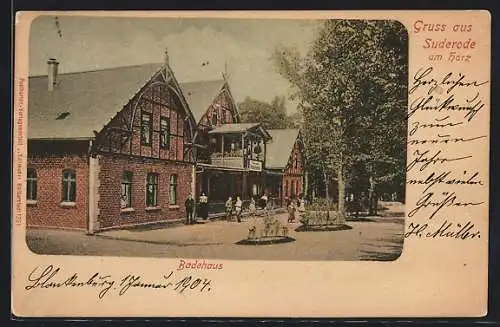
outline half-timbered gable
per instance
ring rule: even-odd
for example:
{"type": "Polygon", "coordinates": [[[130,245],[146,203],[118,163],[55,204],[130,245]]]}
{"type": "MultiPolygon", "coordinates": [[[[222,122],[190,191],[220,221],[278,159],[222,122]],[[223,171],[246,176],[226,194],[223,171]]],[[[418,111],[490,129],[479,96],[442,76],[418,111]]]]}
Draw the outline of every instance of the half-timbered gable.
{"type": "Polygon", "coordinates": [[[217,95],[212,104],[211,103],[206,112],[198,123],[198,128],[201,130],[207,130],[215,128],[220,126],[224,124],[228,124],[237,123],[237,119],[235,106],[229,93],[227,89],[223,88],[221,92],[217,95]]]}
{"type": "Polygon", "coordinates": [[[196,122],[196,130],[192,141],[198,145],[196,156],[196,161],[206,161],[211,153],[210,144],[210,140],[208,132],[224,124],[239,123],[239,116],[237,107],[231,93],[228,83],[224,78],[220,80],[202,81],[184,83],[180,84],[182,91],[196,122]]]}
{"type": "Polygon", "coordinates": [[[221,80],[203,81],[185,83],[179,84],[196,121],[199,130],[206,130],[214,128],[223,124],[235,123],[239,122],[237,109],[229,88],[228,82],[222,79],[221,80]]]}
{"type": "Polygon", "coordinates": [[[168,68],[162,67],[152,78],[111,121],[101,132],[97,133],[97,140],[96,147],[101,151],[165,160],[187,162],[192,161],[189,144],[192,140],[195,123],[179,88],[168,68]]]}
{"type": "Polygon", "coordinates": [[[301,141],[298,137],[294,145],[286,167],[285,170],[285,174],[294,175],[301,175],[303,171],[303,168],[302,145],[301,141]]]}
{"type": "Polygon", "coordinates": [[[282,198],[297,196],[304,192],[303,171],[304,160],[303,155],[303,145],[299,130],[295,129],[275,129],[267,131],[272,136],[272,140],[267,144],[266,159],[265,165],[266,170],[276,175],[271,174],[268,179],[269,183],[269,187],[275,189],[273,193],[279,193],[282,198]],[[279,184],[279,190],[274,188],[279,184]],[[278,183],[277,178],[282,178],[278,183]]]}

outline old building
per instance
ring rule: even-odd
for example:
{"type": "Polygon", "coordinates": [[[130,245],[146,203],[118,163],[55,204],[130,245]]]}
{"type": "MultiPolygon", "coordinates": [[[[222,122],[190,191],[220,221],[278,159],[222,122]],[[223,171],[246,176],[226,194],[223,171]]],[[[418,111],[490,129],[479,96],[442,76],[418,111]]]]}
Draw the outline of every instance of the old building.
{"type": "Polygon", "coordinates": [[[229,140],[216,130],[222,126],[232,126],[231,129],[236,129],[239,122],[239,114],[227,80],[223,74],[224,79],[183,83],[180,86],[196,121],[196,130],[194,138],[196,145],[196,194],[197,198],[202,192],[208,193],[210,200],[210,212],[223,210],[225,202],[228,196],[241,192],[242,175],[245,170],[242,153],[236,150],[237,146],[241,147],[241,138],[236,145],[233,139],[229,140]]]}
{"type": "Polygon", "coordinates": [[[271,135],[271,140],[267,145],[266,150],[266,186],[270,193],[278,197],[282,203],[285,198],[291,198],[299,195],[305,192],[304,182],[306,177],[304,171],[303,142],[300,133],[298,129],[271,129],[267,131],[271,135]]]}
{"type": "Polygon", "coordinates": [[[225,202],[229,196],[240,196],[246,203],[252,197],[257,198],[266,193],[271,200],[272,205],[282,205],[285,197],[301,194],[304,190],[304,181],[302,152],[303,148],[299,131],[294,129],[272,130],[268,131],[260,122],[241,124],[237,106],[231,93],[228,81],[223,73],[224,78],[219,80],[194,82],[181,84],[181,88],[196,120],[197,129],[195,133],[196,153],[196,197],[205,192],[210,197],[210,212],[223,211],[225,202]]]}
{"type": "Polygon", "coordinates": [[[134,66],[64,74],[58,74],[58,63],[55,59],[48,62],[48,75],[29,77],[28,158],[27,187],[27,226],[85,230],[89,232],[169,220],[184,216],[183,200],[194,190],[195,168],[192,147],[196,129],[196,121],[168,63],[168,54],[164,63],[134,66]]]}
{"type": "Polygon", "coordinates": [[[240,196],[246,204],[251,197],[257,198],[264,194],[268,195],[273,206],[282,205],[284,198],[302,193],[304,189],[303,174],[302,143],[298,130],[268,130],[260,123],[242,123],[225,74],[221,80],[178,83],[170,67],[166,53],[164,63],[133,66],[63,74],[58,73],[59,62],[49,59],[47,75],[29,77],[29,92],[27,198],[27,227],[38,227],[84,230],[91,233],[108,229],[162,222],[185,217],[183,202],[190,192],[197,198],[203,191],[209,195],[209,212],[221,212],[229,196],[240,196]]]}

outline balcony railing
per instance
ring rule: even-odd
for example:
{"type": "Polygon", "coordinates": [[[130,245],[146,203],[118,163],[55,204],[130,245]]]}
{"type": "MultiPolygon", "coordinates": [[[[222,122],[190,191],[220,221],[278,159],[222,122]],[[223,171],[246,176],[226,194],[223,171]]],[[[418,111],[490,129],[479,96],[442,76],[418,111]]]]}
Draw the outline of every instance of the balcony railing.
{"type": "Polygon", "coordinates": [[[254,170],[262,170],[262,164],[260,160],[251,160],[245,159],[242,150],[237,151],[221,154],[223,153],[214,153],[210,155],[210,164],[221,167],[238,168],[244,168],[254,170]]]}
{"type": "Polygon", "coordinates": [[[214,154],[210,156],[210,163],[213,165],[223,167],[240,168],[244,168],[244,160],[243,156],[230,156],[226,153],[224,156],[216,154],[214,154]]]}

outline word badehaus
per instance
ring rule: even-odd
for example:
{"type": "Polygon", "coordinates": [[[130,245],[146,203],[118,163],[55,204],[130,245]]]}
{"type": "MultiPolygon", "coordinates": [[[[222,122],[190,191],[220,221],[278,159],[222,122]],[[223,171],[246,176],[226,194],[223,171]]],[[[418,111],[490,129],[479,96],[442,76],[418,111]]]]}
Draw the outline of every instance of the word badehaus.
{"type": "Polygon", "coordinates": [[[48,75],[29,77],[28,162],[26,185],[27,207],[27,227],[34,228],[76,229],[92,233],[108,229],[171,221],[185,217],[184,201],[190,193],[197,198],[202,192],[208,195],[211,213],[221,211],[228,196],[239,196],[245,201],[265,193],[278,206],[284,204],[284,198],[304,192],[303,144],[299,130],[293,129],[268,130],[260,123],[242,123],[225,74],[221,80],[179,83],[170,67],[167,52],[164,62],[73,73],[58,73],[59,62],[53,58],[48,61],[48,75]]]}

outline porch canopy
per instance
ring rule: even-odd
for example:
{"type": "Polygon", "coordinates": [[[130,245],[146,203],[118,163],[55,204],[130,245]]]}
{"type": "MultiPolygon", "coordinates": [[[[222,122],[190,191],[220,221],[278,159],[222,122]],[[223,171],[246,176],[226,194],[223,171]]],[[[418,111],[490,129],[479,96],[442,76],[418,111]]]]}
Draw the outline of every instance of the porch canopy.
{"type": "Polygon", "coordinates": [[[209,130],[209,134],[243,134],[247,133],[261,136],[265,141],[272,139],[271,135],[267,131],[262,125],[261,123],[237,123],[235,124],[224,124],[210,131],[209,130]]]}

